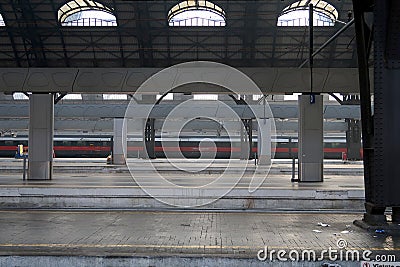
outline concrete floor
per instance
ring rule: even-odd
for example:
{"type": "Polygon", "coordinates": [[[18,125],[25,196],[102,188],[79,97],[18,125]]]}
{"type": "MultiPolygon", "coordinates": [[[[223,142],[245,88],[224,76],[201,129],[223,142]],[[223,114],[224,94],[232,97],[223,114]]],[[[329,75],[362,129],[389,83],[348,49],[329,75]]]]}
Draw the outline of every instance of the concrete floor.
{"type": "MultiPolygon", "coordinates": [[[[250,262],[257,262],[257,252],[267,246],[269,250],[315,250],[317,254],[328,248],[338,249],[337,242],[341,239],[346,240],[348,250],[366,251],[371,250],[374,256],[378,254],[393,255],[400,260],[400,235],[370,232],[358,228],[352,224],[353,220],[362,218],[362,214],[318,213],[288,213],[196,212],[90,211],[60,211],[4,210],[0,213],[0,256],[36,256],[45,255],[70,256],[127,257],[159,257],[186,256],[206,258],[210,257],[246,259],[250,262]],[[321,227],[318,223],[327,223],[330,227],[321,227]]],[[[0,257],[0,262],[11,261],[9,257],[0,257]]],[[[314,262],[314,266],[321,266],[314,262]]],[[[149,266],[163,266],[157,264],[149,266]]]]}
{"type": "MultiPolygon", "coordinates": [[[[353,225],[353,221],[362,217],[364,198],[362,167],[360,163],[344,164],[340,161],[326,161],[325,166],[325,179],[323,183],[291,183],[291,161],[275,161],[271,171],[258,190],[252,193],[247,189],[254,170],[250,169],[227,195],[207,205],[188,210],[169,206],[147,195],[130,175],[126,167],[105,165],[104,160],[84,159],[56,159],[54,179],[50,181],[22,181],[22,175],[18,171],[21,166],[21,160],[0,160],[0,254],[0,266],[283,266],[320,266],[325,262],[338,263],[342,266],[360,266],[360,262],[332,261],[325,255],[320,262],[278,262],[265,262],[257,260],[257,252],[267,246],[269,250],[314,250],[318,253],[330,247],[336,250],[338,239],[345,239],[348,249],[363,251],[369,248],[374,254],[394,255],[400,260],[400,234],[393,232],[377,233],[360,229],[353,225]],[[327,223],[330,227],[322,227],[317,223],[327,223]]],[[[163,159],[151,162],[161,169],[165,178],[188,187],[216,179],[227,162],[220,161],[211,166],[212,172],[189,173],[173,170],[163,159]]],[[[175,201],[212,198],[216,190],[229,188],[230,183],[223,183],[195,195],[177,196],[173,188],[158,185],[154,173],[139,161],[133,160],[138,167],[136,171],[146,182],[146,187],[158,189],[175,201]]],[[[234,178],[240,174],[244,164],[236,161],[228,176],[234,178]]],[[[189,161],[183,168],[198,168],[189,161]]]]}
{"type": "Polygon", "coordinates": [[[178,170],[163,160],[154,160],[150,162],[139,160],[131,160],[134,167],[133,179],[126,166],[106,165],[104,161],[89,159],[57,159],[53,180],[37,181],[32,180],[22,181],[20,161],[9,159],[0,162],[0,194],[0,203],[3,208],[81,208],[153,209],[181,207],[185,208],[190,207],[213,209],[290,210],[363,210],[364,196],[362,170],[361,163],[344,164],[340,161],[327,161],[325,165],[325,177],[323,183],[291,183],[291,161],[276,160],[267,176],[263,169],[255,171],[254,164],[247,165],[242,161],[234,161],[229,170],[225,172],[228,161],[217,161],[207,167],[206,171],[192,172],[204,168],[204,162],[174,162],[187,171],[178,170]],[[261,185],[252,193],[249,186],[252,179],[257,179],[261,185]],[[242,173],[247,166],[247,171],[242,173]],[[160,182],[160,174],[163,178],[160,182]]]}

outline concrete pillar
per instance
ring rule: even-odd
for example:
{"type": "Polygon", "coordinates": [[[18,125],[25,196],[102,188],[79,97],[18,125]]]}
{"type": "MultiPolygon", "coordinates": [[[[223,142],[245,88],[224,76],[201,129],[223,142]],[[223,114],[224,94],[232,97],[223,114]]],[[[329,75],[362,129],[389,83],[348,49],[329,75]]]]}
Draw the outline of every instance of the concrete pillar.
{"type": "Polygon", "coordinates": [[[299,105],[299,149],[298,153],[299,165],[299,182],[323,182],[323,97],[320,95],[299,95],[298,101],[299,105]]]}
{"type": "Polygon", "coordinates": [[[120,165],[124,165],[126,164],[127,154],[127,124],[125,123],[123,118],[115,118],[114,121],[114,126],[113,147],[113,164],[120,165]]]}
{"type": "Polygon", "coordinates": [[[258,165],[270,165],[271,163],[271,119],[259,119],[258,122],[258,150],[257,148],[258,154],[258,165]]]}
{"type": "Polygon", "coordinates": [[[29,98],[30,108],[29,133],[29,144],[28,142],[29,150],[29,164],[28,179],[33,180],[48,180],[52,179],[53,151],[54,120],[54,99],[52,94],[31,94],[29,98]]]}

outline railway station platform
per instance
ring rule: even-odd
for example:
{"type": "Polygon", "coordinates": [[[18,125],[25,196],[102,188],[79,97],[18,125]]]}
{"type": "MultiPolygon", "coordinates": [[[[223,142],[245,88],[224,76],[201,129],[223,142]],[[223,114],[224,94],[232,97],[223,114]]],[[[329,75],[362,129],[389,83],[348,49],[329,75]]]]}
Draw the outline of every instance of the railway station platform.
{"type": "MultiPolygon", "coordinates": [[[[324,166],[324,183],[304,183],[292,182],[292,166],[290,160],[274,160],[270,172],[256,192],[248,192],[251,178],[265,173],[255,171],[255,165],[247,165],[242,178],[233,189],[220,199],[211,201],[215,195],[211,189],[193,195],[194,199],[210,199],[209,204],[197,207],[183,208],[163,203],[146,194],[132,177],[127,166],[107,165],[105,159],[55,159],[53,180],[22,180],[22,160],[0,159],[0,266],[229,266],[360,266],[363,251],[371,251],[369,259],[382,255],[400,260],[400,231],[387,231],[364,230],[354,225],[352,221],[361,219],[364,208],[364,188],[361,162],[344,162],[337,160],[326,160],[324,166]],[[275,252],[279,250],[298,251],[301,258],[303,250],[316,252],[316,260],[280,261],[275,252]],[[322,252],[329,249],[340,251],[357,251],[361,257],[349,260],[344,256],[333,260],[322,252]],[[267,259],[263,259],[266,248],[269,253],[267,259]]],[[[200,181],[214,180],[226,170],[227,162],[222,160],[214,162],[198,172],[201,162],[176,162],[185,170],[173,168],[167,161],[161,159],[153,160],[151,169],[144,160],[130,159],[128,163],[136,167],[135,174],[145,178],[145,187],[154,188],[158,186],[154,170],[176,184],[198,186],[200,181]]],[[[236,161],[231,164],[228,174],[233,179],[243,173],[244,162],[236,161]]],[[[169,194],[169,203],[183,198],[174,194],[174,189],[165,186],[159,189],[169,194]]],[[[217,185],[215,191],[231,185],[223,183],[217,185]]]]}
{"type": "Polygon", "coordinates": [[[298,266],[309,267],[322,266],[349,267],[374,265],[362,265],[363,251],[370,251],[368,259],[376,259],[377,255],[393,261],[400,258],[400,235],[391,233],[378,233],[361,229],[353,225],[353,220],[361,218],[362,214],[330,212],[329,213],[251,212],[168,211],[78,211],[56,210],[1,210],[0,215],[0,266],[279,266],[298,266]],[[279,260],[275,255],[278,250],[286,251],[285,259],[296,250],[301,256],[304,250],[315,252],[317,259],[294,261],[279,260]],[[344,256],[346,251],[357,251],[361,259],[340,257],[341,250],[344,256]],[[267,251],[268,256],[273,249],[272,261],[263,259],[264,255],[260,250],[267,251]],[[335,250],[331,259],[326,253],[321,257],[322,250],[335,250]]]}
{"type": "MultiPolygon", "coordinates": [[[[362,169],[362,164],[358,162],[345,164],[341,161],[326,161],[324,183],[300,183],[292,182],[292,169],[291,162],[287,160],[274,160],[270,172],[266,178],[255,192],[249,192],[249,183],[253,177],[263,177],[263,173],[251,173],[253,166],[249,165],[238,182],[230,191],[231,183],[220,183],[211,188],[205,189],[194,189],[185,196],[179,195],[173,186],[158,185],[157,174],[139,159],[129,163],[135,165],[135,175],[141,178],[140,186],[131,176],[126,166],[106,165],[105,160],[99,159],[55,159],[54,174],[53,180],[22,180],[22,162],[14,159],[0,160],[0,202],[2,208],[21,209],[27,208],[108,209],[175,209],[174,204],[180,202],[185,197],[192,207],[205,202],[208,204],[197,208],[217,210],[223,209],[234,210],[295,210],[299,211],[320,210],[360,211],[364,209],[364,195],[362,169]],[[167,198],[168,204],[158,201],[144,192],[143,187],[152,189],[155,197],[159,194],[167,198]],[[219,194],[222,190],[226,190],[226,194],[221,198],[215,201],[215,195],[219,194]]],[[[153,167],[172,183],[195,187],[202,183],[207,183],[216,179],[226,170],[226,161],[216,161],[205,169],[196,173],[187,172],[193,169],[199,170],[195,163],[186,161],[186,171],[177,170],[173,168],[164,160],[152,160],[153,167]]],[[[236,179],[243,171],[243,162],[238,161],[233,163],[226,176],[236,179]]]]}

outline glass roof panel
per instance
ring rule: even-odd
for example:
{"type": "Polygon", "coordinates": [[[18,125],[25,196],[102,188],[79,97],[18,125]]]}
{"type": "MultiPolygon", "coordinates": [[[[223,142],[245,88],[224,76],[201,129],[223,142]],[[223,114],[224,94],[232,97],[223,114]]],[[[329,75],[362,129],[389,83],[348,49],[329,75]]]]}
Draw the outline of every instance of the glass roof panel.
{"type": "Polygon", "coordinates": [[[202,1],[187,0],[189,1],[184,1],[172,7],[168,13],[168,20],[169,26],[181,26],[185,27],[196,26],[211,26],[215,27],[220,26],[226,26],[225,13],[222,8],[208,1],[200,0],[202,1]]]}
{"type": "Polygon", "coordinates": [[[1,14],[0,15],[0,27],[6,26],[5,25],[5,23],[3,18],[1,14]]]}
{"type": "Polygon", "coordinates": [[[100,3],[90,0],[73,0],[61,6],[58,12],[59,21],[62,26],[117,26],[117,21],[112,9],[100,3]]]}
{"type": "Polygon", "coordinates": [[[313,0],[309,1],[305,0],[300,1],[296,2],[283,9],[279,17],[278,16],[277,26],[308,26],[309,14],[309,8],[308,3],[312,3],[314,6],[314,17],[313,26],[334,26],[338,18],[338,13],[335,7],[325,1],[319,0],[313,0]]]}

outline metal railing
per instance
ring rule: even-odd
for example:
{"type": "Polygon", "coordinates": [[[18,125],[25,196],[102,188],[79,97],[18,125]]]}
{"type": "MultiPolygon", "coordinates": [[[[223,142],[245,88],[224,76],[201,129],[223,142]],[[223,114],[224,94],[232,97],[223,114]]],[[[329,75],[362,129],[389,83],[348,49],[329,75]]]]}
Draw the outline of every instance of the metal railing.
{"type": "MultiPolygon", "coordinates": [[[[308,18],[296,18],[298,19],[284,20],[278,20],[277,26],[284,27],[306,26],[308,26],[308,18]]],[[[314,22],[314,26],[334,26],[334,22],[325,20],[315,19],[314,22]]]]}
{"type": "Polygon", "coordinates": [[[174,27],[178,26],[185,27],[202,26],[207,27],[222,27],[226,25],[226,22],[223,20],[216,20],[198,17],[194,17],[192,18],[177,20],[171,19],[169,22],[169,26],[174,26],[174,27]]]}
{"type": "Polygon", "coordinates": [[[66,21],[62,23],[62,26],[77,27],[113,27],[117,26],[117,24],[116,20],[106,20],[95,18],[81,18],[81,19],[69,21],[66,21]]]}

